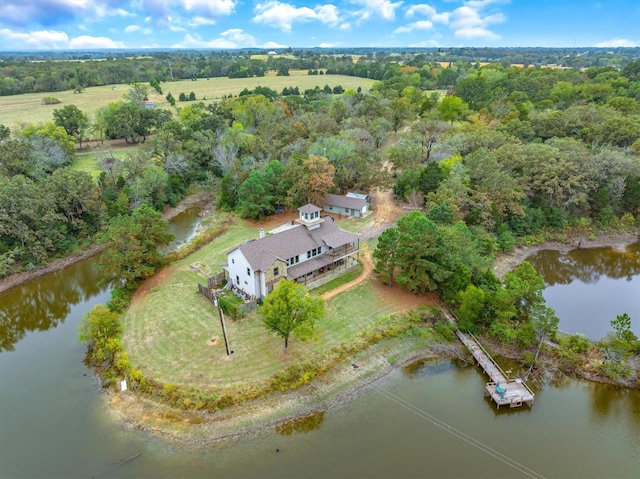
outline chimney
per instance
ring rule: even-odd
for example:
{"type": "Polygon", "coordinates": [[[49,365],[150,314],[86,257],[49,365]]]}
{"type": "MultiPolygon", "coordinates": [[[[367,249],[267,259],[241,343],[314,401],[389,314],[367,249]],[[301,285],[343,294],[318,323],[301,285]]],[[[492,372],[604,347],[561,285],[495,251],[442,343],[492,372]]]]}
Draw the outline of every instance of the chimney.
{"type": "Polygon", "coordinates": [[[259,238],[261,239],[265,237],[265,232],[263,228],[261,228],[259,232],[259,238]]]}

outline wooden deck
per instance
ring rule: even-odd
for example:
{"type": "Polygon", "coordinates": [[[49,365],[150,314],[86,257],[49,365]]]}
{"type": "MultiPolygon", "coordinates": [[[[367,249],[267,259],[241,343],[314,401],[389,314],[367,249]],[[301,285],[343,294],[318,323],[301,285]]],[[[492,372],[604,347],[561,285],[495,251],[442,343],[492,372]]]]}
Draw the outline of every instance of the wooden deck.
{"type": "Polygon", "coordinates": [[[521,378],[510,379],[471,333],[463,333],[456,329],[456,334],[461,341],[469,350],[478,364],[489,377],[492,380],[485,385],[485,396],[489,396],[496,404],[497,408],[507,405],[512,408],[521,406],[525,404],[532,406],[535,398],[534,394],[521,378]]]}

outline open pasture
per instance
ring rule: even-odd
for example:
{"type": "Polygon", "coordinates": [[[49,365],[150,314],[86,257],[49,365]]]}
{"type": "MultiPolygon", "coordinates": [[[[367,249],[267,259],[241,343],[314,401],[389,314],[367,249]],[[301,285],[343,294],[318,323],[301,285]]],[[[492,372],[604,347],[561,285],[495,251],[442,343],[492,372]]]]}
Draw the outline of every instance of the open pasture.
{"type": "MultiPolygon", "coordinates": [[[[166,82],[161,84],[162,94],[157,93],[153,88],[149,87],[149,99],[154,101],[156,108],[171,108],[165,97],[170,91],[177,100],[181,92],[187,95],[194,91],[197,100],[212,101],[230,95],[237,95],[246,88],[251,90],[258,86],[266,86],[280,93],[284,87],[298,87],[302,91],[318,86],[322,88],[326,85],[333,87],[340,85],[345,89],[356,89],[360,87],[366,91],[372,86],[373,80],[363,78],[340,75],[307,75],[307,71],[291,70],[289,76],[277,76],[273,73],[264,77],[233,79],[219,77],[215,78],[166,82]]],[[[123,95],[130,89],[130,85],[120,84],[87,88],[81,94],[71,91],[44,93],[33,93],[9,96],[0,96],[0,123],[8,127],[13,131],[19,129],[21,124],[40,123],[53,120],[53,111],[73,103],[93,120],[97,110],[113,102],[123,99],[123,95]],[[54,105],[43,105],[44,97],[55,97],[61,102],[54,105]]],[[[176,108],[190,103],[176,101],[176,108]]]]}

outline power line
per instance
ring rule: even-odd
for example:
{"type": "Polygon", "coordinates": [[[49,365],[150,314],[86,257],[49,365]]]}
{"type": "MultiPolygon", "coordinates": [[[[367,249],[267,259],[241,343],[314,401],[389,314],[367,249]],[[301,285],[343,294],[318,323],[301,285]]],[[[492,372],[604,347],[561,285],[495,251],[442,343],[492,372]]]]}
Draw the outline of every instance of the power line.
{"type": "Polygon", "coordinates": [[[385,389],[379,386],[371,385],[369,387],[394,402],[433,424],[486,453],[528,476],[535,479],[546,479],[542,475],[532,470],[485,444],[469,436],[463,432],[413,405],[407,401],[385,389]]]}

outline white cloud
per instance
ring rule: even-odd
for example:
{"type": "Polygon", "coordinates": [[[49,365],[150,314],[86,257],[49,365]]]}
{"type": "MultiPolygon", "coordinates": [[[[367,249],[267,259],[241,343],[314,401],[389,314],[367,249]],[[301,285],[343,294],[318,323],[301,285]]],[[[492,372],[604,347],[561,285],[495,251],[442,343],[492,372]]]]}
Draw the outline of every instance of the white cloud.
{"type": "Polygon", "coordinates": [[[338,11],[337,7],[333,5],[321,5],[323,6],[316,7],[315,10],[318,20],[324,24],[335,25],[341,21],[338,11]]]}
{"type": "Polygon", "coordinates": [[[638,45],[637,43],[627,39],[619,38],[615,38],[610,40],[598,43],[593,46],[603,48],[628,47],[637,47],[638,45]]]}
{"type": "Polygon", "coordinates": [[[416,4],[418,5],[413,5],[407,9],[405,16],[409,18],[415,15],[422,15],[434,22],[443,23],[445,24],[449,22],[450,12],[437,13],[436,9],[431,6],[427,4],[416,4]]]}
{"type": "Polygon", "coordinates": [[[10,44],[20,45],[21,48],[41,50],[55,50],[67,48],[69,40],[68,36],[65,32],[48,30],[43,30],[26,33],[15,32],[6,28],[0,30],[0,37],[4,38],[10,44]]]}
{"type": "Polygon", "coordinates": [[[172,46],[174,48],[206,48],[233,49],[247,47],[255,47],[256,43],[255,38],[251,35],[246,33],[241,29],[230,29],[220,34],[220,38],[207,41],[196,35],[186,34],[182,42],[181,42],[172,46]]]}
{"type": "Polygon", "coordinates": [[[324,5],[318,6],[313,9],[306,7],[299,7],[289,4],[280,2],[276,0],[270,0],[265,3],[256,5],[254,9],[256,13],[252,20],[253,22],[280,29],[287,32],[291,32],[293,23],[304,22],[317,21],[324,24],[333,25],[337,25],[341,20],[336,7],[332,5],[324,5]]]}
{"type": "Polygon", "coordinates": [[[268,49],[279,49],[288,48],[288,46],[287,45],[277,44],[279,43],[272,41],[271,41],[264,43],[261,48],[268,49]]]}
{"type": "Polygon", "coordinates": [[[403,1],[393,3],[388,0],[350,0],[353,4],[362,6],[363,8],[353,13],[362,21],[377,17],[389,21],[395,20],[395,12],[403,3],[403,1]]]}
{"type": "Polygon", "coordinates": [[[108,48],[125,48],[125,44],[121,42],[117,42],[107,37],[96,37],[83,35],[70,39],[65,32],[49,30],[43,30],[26,33],[20,33],[7,29],[2,29],[0,32],[0,38],[6,39],[7,43],[19,45],[20,49],[50,50],[73,49],[108,48]]]}
{"type": "Polygon", "coordinates": [[[338,45],[331,43],[323,42],[319,44],[318,47],[323,48],[332,48],[338,45]]]}
{"type": "Polygon", "coordinates": [[[112,11],[114,16],[115,15],[125,17],[132,17],[136,16],[135,14],[119,8],[117,9],[112,11]]]}
{"type": "Polygon", "coordinates": [[[484,14],[483,7],[495,2],[491,0],[477,0],[467,2],[467,3],[451,12],[450,21],[450,25],[453,30],[456,37],[469,39],[484,38],[492,40],[498,39],[501,37],[486,28],[490,25],[504,22],[507,18],[500,12],[489,15],[484,14]]]}
{"type": "Polygon", "coordinates": [[[125,48],[125,44],[122,42],[117,42],[107,37],[97,37],[84,35],[71,39],[68,46],[71,49],[104,49],[125,48]]]}
{"type": "Polygon", "coordinates": [[[395,34],[400,33],[411,33],[416,30],[431,30],[433,27],[433,22],[426,20],[421,20],[423,21],[414,22],[402,27],[397,28],[393,33],[395,34]]]}
{"type": "Polygon", "coordinates": [[[142,30],[141,29],[141,27],[137,25],[130,25],[126,27],[125,26],[124,31],[126,33],[131,33],[142,30]]]}
{"type": "MultiPolygon", "coordinates": [[[[459,7],[449,12],[439,12],[432,6],[428,4],[418,4],[410,6],[405,13],[406,18],[411,18],[417,16],[425,17],[432,24],[439,23],[448,25],[457,38],[474,39],[483,38],[489,40],[495,40],[501,37],[488,28],[492,25],[506,22],[506,16],[495,8],[495,5],[506,3],[510,0],[467,0],[459,7]],[[488,14],[485,9],[489,10],[488,14]]],[[[398,28],[394,33],[411,33],[419,22],[415,22],[403,27],[398,28]]]]}
{"type": "Polygon", "coordinates": [[[182,2],[186,11],[195,13],[206,18],[214,18],[214,19],[230,15],[234,12],[236,4],[236,0],[183,0],[182,2]]]}
{"type": "Polygon", "coordinates": [[[478,27],[472,27],[470,28],[462,28],[455,31],[454,34],[457,37],[467,39],[485,38],[491,40],[496,40],[501,38],[500,36],[484,28],[478,27]]]}
{"type": "Polygon", "coordinates": [[[195,28],[206,25],[211,25],[216,24],[216,20],[214,19],[204,17],[200,16],[197,16],[192,18],[189,22],[189,26],[193,28],[195,28]]]}

